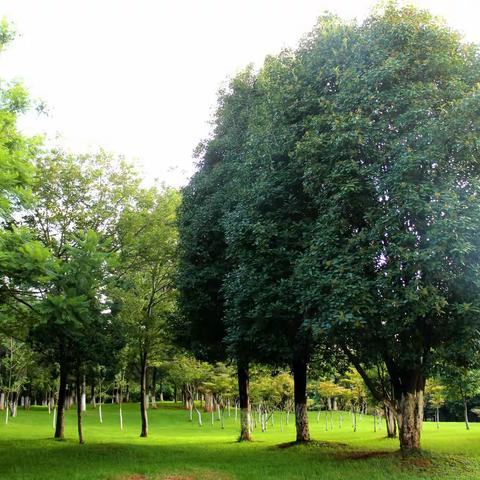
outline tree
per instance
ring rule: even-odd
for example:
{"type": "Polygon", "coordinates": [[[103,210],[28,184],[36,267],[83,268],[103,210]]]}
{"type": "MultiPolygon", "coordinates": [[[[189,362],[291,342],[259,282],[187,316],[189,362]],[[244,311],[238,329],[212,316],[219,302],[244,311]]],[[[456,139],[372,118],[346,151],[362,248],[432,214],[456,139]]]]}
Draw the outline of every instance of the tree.
{"type": "Polygon", "coordinates": [[[191,351],[200,359],[216,362],[232,358],[236,361],[240,408],[240,441],[250,441],[249,365],[252,349],[248,349],[248,340],[243,350],[227,351],[225,320],[225,293],[223,287],[225,278],[232,267],[232,262],[227,253],[224,227],[222,223],[226,212],[230,211],[235,201],[236,183],[240,145],[245,141],[248,119],[248,109],[252,99],[252,92],[249,86],[250,68],[231,81],[230,89],[220,92],[215,119],[215,131],[213,137],[199,146],[196,153],[199,158],[198,170],[189,183],[182,191],[182,201],[178,214],[179,242],[179,264],[177,280],[180,315],[176,324],[177,342],[191,351]]]}
{"type": "Polygon", "coordinates": [[[445,404],[445,386],[439,383],[437,379],[428,379],[426,383],[425,392],[426,396],[428,400],[428,404],[435,409],[435,419],[437,430],[439,427],[440,417],[439,412],[440,408],[445,404]]]}
{"type": "MultiPolygon", "coordinates": [[[[7,82],[3,80],[0,89],[0,121],[2,128],[0,136],[0,221],[2,228],[5,226],[4,222],[12,221],[11,212],[16,209],[30,197],[30,187],[33,181],[34,169],[31,160],[35,155],[40,142],[39,138],[27,138],[18,131],[17,124],[18,116],[32,107],[32,103],[25,88],[18,82],[7,82]]],[[[13,38],[15,34],[8,22],[4,18],[0,23],[0,52],[4,49],[13,38]]]]}
{"type": "MultiPolygon", "coordinates": [[[[311,327],[301,309],[299,292],[303,287],[298,283],[295,272],[297,259],[305,250],[312,220],[312,204],[303,187],[303,174],[300,163],[292,160],[296,142],[299,138],[302,119],[293,108],[297,93],[295,60],[292,52],[286,51],[276,57],[268,57],[259,73],[246,79],[238,78],[250,89],[251,105],[247,104],[249,116],[246,142],[237,147],[236,155],[238,188],[232,193],[237,197],[233,209],[225,215],[224,224],[228,258],[232,260],[232,269],[225,278],[227,341],[231,350],[237,353],[247,351],[256,361],[282,367],[288,365],[293,372],[297,442],[310,440],[307,411],[307,368],[315,347],[311,327]]],[[[237,103],[243,100],[234,90],[231,95],[237,103]]]]}
{"type": "Polygon", "coordinates": [[[357,415],[360,406],[364,403],[366,396],[366,387],[364,382],[359,373],[352,369],[347,372],[341,382],[347,391],[344,396],[347,398],[351,406],[353,428],[355,432],[357,428],[357,415]]]}
{"type": "MultiPolygon", "coordinates": [[[[79,375],[84,363],[80,357],[82,339],[76,338],[70,347],[68,343],[70,328],[74,334],[79,324],[106,318],[98,314],[100,298],[104,295],[107,278],[106,266],[120,245],[116,230],[118,219],[139,185],[139,179],[133,168],[122,161],[117,161],[104,152],[93,155],[70,155],[56,149],[36,158],[38,179],[33,188],[33,203],[23,216],[22,223],[29,227],[38,245],[50,252],[51,257],[50,278],[33,290],[40,309],[33,307],[33,323],[29,334],[30,340],[40,353],[45,353],[59,363],[60,377],[57,423],[55,433],[55,438],[64,438],[64,408],[68,377],[72,372],[79,375]],[[87,283],[77,284],[75,278],[78,273],[87,283]],[[83,267],[80,263],[84,256],[86,262],[83,267]]],[[[110,332],[114,348],[119,348],[117,335],[110,332]]],[[[107,299],[103,298],[104,308],[108,310],[107,299]]],[[[31,294],[31,288],[26,292],[31,294]]]]}
{"type": "MultiPolygon", "coordinates": [[[[31,187],[34,181],[35,170],[32,160],[38,152],[41,138],[27,138],[18,131],[17,118],[33,106],[27,92],[20,83],[2,81],[0,91],[0,122],[2,126],[0,134],[0,300],[0,332],[8,322],[9,333],[12,334],[10,321],[12,317],[10,309],[22,310],[24,303],[20,293],[24,285],[36,282],[43,273],[43,263],[47,255],[33,239],[29,231],[24,228],[19,228],[18,213],[30,204],[31,196],[31,187]]],[[[5,18],[0,23],[0,51],[5,48],[15,35],[5,18]]],[[[24,314],[17,311],[17,316],[24,314]]]]}
{"type": "Polygon", "coordinates": [[[465,426],[468,431],[470,429],[468,413],[468,401],[473,397],[480,393],[480,370],[476,369],[470,369],[463,367],[446,367],[442,373],[442,382],[444,386],[442,390],[438,391],[436,397],[437,402],[445,401],[443,397],[437,398],[443,389],[448,400],[461,401],[463,406],[465,426]]]}
{"type": "Polygon", "coordinates": [[[64,439],[64,416],[67,380],[69,374],[74,373],[75,377],[79,442],[84,444],[81,416],[81,398],[80,391],[81,377],[88,362],[95,362],[98,356],[103,356],[112,337],[111,332],[115,327],[102,299],[102,290],[104,290],[106,263],[108,259],[98,242],[98,237],[92,230],[83,235],[79,236],[76,242],[65,247],[66,260],[60,263],[51,281],[53,286],[34,307],[37,317],[29,332],[28,340],[47,360],[58,363],[60,370],[60,378],[57,419],[55,438],[64,439]]]}
{"type": "Polygon", "coordinates": [[[20,392],[23,387],[27,382],[27,374],[34,361],[34,356],[32,351],[22,342],[11,338],[0,339],[0,389],[2,393],[1,401],[2,407],[6,403],[5,414],[5,423],[8,423],[9,416],[14,417],[16,416],[20,392]]]}
{"type": "Polygon", "coordinates": [[[116,286],[113,293],[119,308],[118,314],[124,328],[128,342],[137,356],[140,375],[140,405],[142,424],[141,437],[148,437],[147,396],[147,369],[155,356],[170,345],[168,325],[176,309],[176,292],[174,284],[174,276],[176,265],[177,233],[175,221],[175,215],[179,200],[179,194],[173,190],[158,191],[154,188],[147,191],[140,189],[133,205],[125,209],[117,225],[120,242],[120,257],[116,275],[116,286]]]}
{"type": "Polygon", "coordinates": [[[306,123],[304,136],[297,146],[297,157],[305,169],[305,187],[315,202],[318,214],[309,251],[298,264],[305,285],[304,308],[321,332],[330,334],[332,341],[344,350],[369,385],[368,366],[385,363],[392,382],[401,448],[407,452],[420,448],[425,378],[435,361],[447,350],[458,351],[473,338],[478,327],[478,304],[479,202],[478,134],[480,65],[477,47],[462,43],[460,37],[426,13],[410,7],[399,9],[389,3],[382,12],[375,13],[358,28],[332,21],[322,22],[300,48],[298,55],[309,90],[319,92],[321,100],[306,123]]]}

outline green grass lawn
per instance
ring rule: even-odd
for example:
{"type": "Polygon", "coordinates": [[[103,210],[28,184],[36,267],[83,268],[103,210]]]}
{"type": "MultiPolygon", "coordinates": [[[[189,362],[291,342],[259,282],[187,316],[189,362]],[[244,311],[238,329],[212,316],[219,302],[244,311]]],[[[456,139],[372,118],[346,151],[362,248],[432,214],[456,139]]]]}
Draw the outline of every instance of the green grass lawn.
{"type": "Polygon", "coordinates": [[[425,422],[422,438],[425,454],[405,459],[397,453],[398,441],[385,438],[385,426],[373,433],[373,417],[365,417],[358,424],[357,432],[353,432],[349,413],[343,414],[343,429],[339,429],[337,412],[334,418],[334,431],[325,431],[324,412],[318,424],[315,411],[311,413],[311,434],[316,441],[308,445],[291,446],[287,444],[295,438],[294,418],[290,417],[290,424],[281,431],[279,419],[263,433],[257,428],[254,434],[254,442],[240,445],[236,442],[238,426],[233,417],[227,417],[223,431],[218,420],[212,427],[209,415],[203,414],[204,426],[200,428],[195,420],[189,423],[186,411],[166,405],[156,410],[149,410],[150,436],[146,439],[139,438],[140,418],[137,405],[124,405],[124,430],[120,432],[117,406],[111,405],[104,406],[104,423],[99,425],[97,411],[89,409],[84,415],[85,445],[77,445],[75,408],[66,413],[66,441],[53,441],[52,418],[45,409],[33,407],[28,413],[20,409],[18,415],[6,426],[2,417],[0,424],[0,478],[12,480],[23,479],[65,479],[70,480],[89,479],[131,480],[152,479],[184,480],[199,479],[209,480],[246,479],[421,479],[425,478],[480,479],[480,424],[472,424],[470,432],[460,423],[443,423],[438,431],[431,422],[425,422]]]}

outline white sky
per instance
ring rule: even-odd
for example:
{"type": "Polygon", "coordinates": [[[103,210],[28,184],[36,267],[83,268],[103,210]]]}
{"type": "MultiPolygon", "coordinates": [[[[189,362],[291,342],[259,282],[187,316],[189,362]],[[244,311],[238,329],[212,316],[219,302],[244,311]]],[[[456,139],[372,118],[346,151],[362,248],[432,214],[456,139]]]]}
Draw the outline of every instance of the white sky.
{"type": "MultiPolygon", "coordinates": [[[[19,35],[0,58],[0,75],[3,79],[22,78],[32,95],[46,101],[50,113],[48,117],[30,114],[21,120],[20,126],[28,134],[43,133],[53,140],[60,133],[60,143],[70,150],[81,152],[101,147],[132,159],[137,157],[148,180],[156,178],[176,186],[183,184],[193,171],[192,151],[199,141],[207,136],[210,129],[208,122],[216,102],[216,92],[226,79],[251,61],[260,66],[266,54],[276,53],[286,46],[294,47],[302,35],[311,29],[317,16],[327,10],[348,18],[364,18],[376,1],[370,0],[0,0],[0,15],[13,22],[19,35]]],[[[452,27],[464,33],[468,41],[480,42],[480,0],[418,0],[412,2],[446,18],[452,27]]]]}

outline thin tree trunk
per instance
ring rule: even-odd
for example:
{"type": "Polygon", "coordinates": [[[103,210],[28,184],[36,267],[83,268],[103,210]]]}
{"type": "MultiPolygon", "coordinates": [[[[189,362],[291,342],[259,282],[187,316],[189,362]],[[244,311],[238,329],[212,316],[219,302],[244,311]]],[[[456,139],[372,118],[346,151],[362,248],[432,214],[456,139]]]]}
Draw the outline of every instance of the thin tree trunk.
{"type": "Polygon", "coordinates": [[[298,359],[293,362],[294,385],[295,416],[296,428],[296,442],[308,442],[310,438],[307,409],[307,397],[306,393],[307,381],[307,363],[305,359],[298,359]]]}
{"type": "Polygon", "coordinates": [[[147,391],[146,393],[147,385],[147,368],[146,363],[147,357],[146,353],[142,353],[140,360],[141,373],[140,390],[140,399],[141,421],[142,424],[140,437],[148,437],[148,420],[146,403],[147,399],[146,400],[147,391]]]}
{"type": "Polygon", "coordinates": [[[470,428],[469,424],[468,411],[468,405],[467,400],[468,399],[464,398],[464,414],[466,429],[469,430],[470,428]]]}
{"type": "Polygon", "coordinates": [[[397,436],[397,424],[395,416],[393,409],[390,406],[386,405],[384,407],[384,412],[387,431],[387,437],[390,438],[396,438],[397,436]]]}
{"type": "Polygon", "coordinates": [[[119,415],[120,425],[120,429],[123,430],[123,417],[122,404],[122,400],[120,400],[119,407],[119,415]]]}
{"type": "Polygon", "coordinates": [[[95,380],[92,381],[91,390],[91,404],[93,409],[96,409],[97,405],[96,402],[95,385],[95,380]]]}
{"type": "Polygon", "coordinates": [[[67,374],[65,365],[61,363],[60,366],[60,380],[57,407],[56,426],[55,431],[54,438],[60,439],[64,439],[64,428],[65,408],[66,398],[67,378],[67,374]]]}
{"type": "Polygon", "coordinates": [[[157,371],[156,367],[153,367],[152,378],[151,386],[152,388],[152,408],[157,408],[156,403],[156,379],[157,371]]]}
{"type": "Polygon", "coordinates": [[[251,410],[249,396],[249,374],[248,365],[239,361],[238,363],[237,372],[239,392],[240,412],[240,434],[239,441],[251,441],[250,427],[251,421],[250,422],[251,410]]]}
{"type": "Polygon", "coordinates": [[[162,402],[164,401],[163,386],[163,380],[160,384],[159,401],[162,402]]]}
{"type": "Polygon", "coordinates": [[[77,369],[76,384],[76,392],[77,414],[77,426],[78,432],[79,444],[84,444],[83,432],[82,425],[82,411],[83,393],[81,388],[80,379],[80,375],[77,369]]]}
{"type": "MultiPolygon", "coordinates": [[[[81,395],[80,399],[81,407],[81,412],[86,411],[86,379],[84,374],[81,386],[81,395]]],[[[77,403],[79,400],[77,396],[77,398],[77,403]]]]}

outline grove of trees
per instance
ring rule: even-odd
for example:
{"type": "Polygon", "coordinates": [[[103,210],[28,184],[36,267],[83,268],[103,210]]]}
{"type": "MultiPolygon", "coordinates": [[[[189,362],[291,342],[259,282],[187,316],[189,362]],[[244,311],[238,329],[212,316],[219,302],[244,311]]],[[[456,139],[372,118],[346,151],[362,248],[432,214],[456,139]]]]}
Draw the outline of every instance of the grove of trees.
{"type": "Polygon", "coordinates": [[[325,15],[295,50],[268,57],[258,73],[250,67],[236,76],[220,95],[213,135],[199,147],[199,169],[185,190],[180,215],[180,305],[187,325],[217,320],[217,334],[222,334],[227,355],[237,363],[256,362],[292,368],[294,379],[297,442],[310,440],[306,409],[307,365],[315,352],[342,354],[359,372],[375,399],[395,412],[402,450],[418,449],[423,418],[425,381],[440,362],[468,367],[476,361],[471,347],[478,337],[479,199],[479,95],[480,65],[477,46],[462,43],[460,37],[426,12],[389,5],[359,25],[325,15]]]}
{"type": "MultiPolygon", "coordinates": [[[[226,415],[239,420],[239,441],[249,441],[256,426],[264,432],[277,416],[283,428],[294,417],[296,442],[311,440],[308,410],[350,412],[354,432],[358,415],[369,413],[384,418],[388,437],[398,437],[403,452],[419,450],[425,411],[432,412],[439,428],[440,413],[463,417],[468,430],[473,399],[480,394],[478,346],[480,326],[480,51],[427,12],[387,2],[360,24],[326,14],[295,48],[267,58],[260,69],[248,65],[219,92],[212,134],[196,148],[197,171],[181,191],[160,184],[148,185],[133,165],[104,151],[80,155],[43,145],[41,138],[28,138],[18,131],[17,117],[29,109],[41,110],[19,83],[0,82],[0,407],[7,423],[21,405],[44,404],[52,418],[55,439],[65,437],[65,411],[76,403],[79,443],[85,443],[82,416],[89,401],[102,423],[102,403],[118,404],[119,428],[123,429],[122,403],[128,400],[140,404],[139,436],[149,435],[148,410],[164,400],[181,401],[188,420],[202,427],[206,417],[223,426],[226,415]]],[[[14,37],[8,23],[0,24],[0,50],[14,37]]],[[[333,429],[332,416],[325,414],[326,429],[333,429]]]]}

